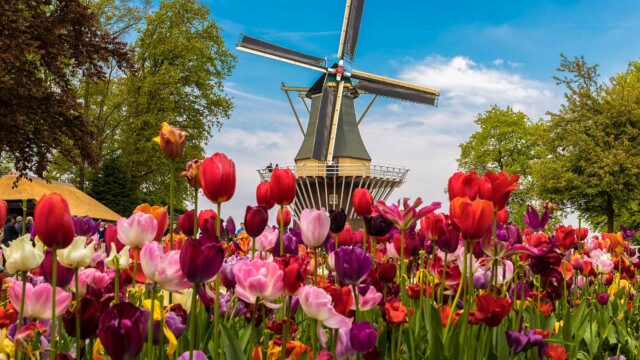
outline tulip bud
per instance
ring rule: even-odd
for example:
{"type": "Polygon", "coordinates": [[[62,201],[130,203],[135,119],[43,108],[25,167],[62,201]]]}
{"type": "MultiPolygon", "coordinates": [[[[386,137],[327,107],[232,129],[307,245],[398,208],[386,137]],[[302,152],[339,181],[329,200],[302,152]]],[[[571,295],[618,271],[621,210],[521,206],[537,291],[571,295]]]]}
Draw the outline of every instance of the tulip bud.
{"type": "Polygon", "coordinates": [[[340,209],[333,209],[329,211],[331,223],[330,230],[331,232],[336,234],[341,232],[345,228],[347,217],[345,212],[342,208],[340,209]]]}
{"type": "Polygon", "coordinates": [[[276,203],[271,199],[270,190],[270,181],[263,181],[258,184],[256,191],[256,198],[257,204],[265,206],[268,210],[272,208],[276,203]]]}
{"type": "Polygon", "coordinates": [[[198,159],[195,159],[187,162],[185,171],[181,172],[181,176],[185,178],[191,188],[200,189],[201,185],[199,175],[201,168],[202,164],[202,160],[198,159]]]}
{"type": "Polygon", "coordinates": [[[271,175],[271,178],[269,184],[271,200],[275,203],[282,206],[289,205],[294,201],[296,194],[296,175],[289,169],[281,169],[276,166],[271,175]]]}
{"type": "Polygon", "coordinates": [[[14,274],[20,271],[30,271],[40,265],[44,258],[42,244],[38,244],[37,246],[33,246],[30,235],[27,234],[10,242],[8,247],[1,245],[4,258],[6,262],[5,267],[9,273],[14,274]]]}
{"type": "Polygon", "coordinates": [[[313,248],[322,245],[326,239],[330,229],[330,219],[328,214],[325,210],[305,209],[300,216],[300,227],[303,241],[308,247],[313,248]]]}
{"type": "Polygon", "coordinates": [[[160,144],[161,149],[166,157],[174,160],[180,157],[184,152],[185,145],[186,133],[177,128],[171,126],[165,122],[163,122],[159,136],[153,139],[160,144]]]}
{"type": "MultiPolygon", "coordinates": [[[[57,260],[56,276],[57,275],[56,283],[59,288],[64,288],[68,286],[73,278],[74,274],[74,270],[63,265],[57,260]]],[[[39,270],[44,279],[47,283],[52,283],[53,265],[53,256],[52,252],[49,248],[48,250],[46,250],[44,258],[42,262],[39,267],[39,270]]]]}
{"type": "Polygon", "coordinates": [[[353,208],[357,215],[363,217],[371,215],[372,211],[373,202],[373,198],[371,194],[367,188],[355,188],[352,198],[353,208]]]}
{"type": "Polygon", "coordinates": [[[42,196],[35,207],[34,214],[34,224],[36,233],[44,245],[50,248],[63,249],[70,245],[75,235],[74,225],[67,201],[60,193],[51,193],[42,196]]]}
{"type": "Polygon", "coordinates": [[[353,323],[349,331],[349,338],[351,346],[356,352],[362,353],[366,353],[372,350],[375,346],[377,339],[377,332],[375,328],[367,321],[362,321],[353,323]]]}
{"type": "Polygon", "coordinates": [[[230,216],[229,216],[225,222],[224,227],[225,231],[226,231],[228,236],[232,236],[234,235],[236,231],[236,227],[234,219],[230,216]]]}
{"type": "Polygon", "coordinates": [[[387,219],[383,216],[379,214],[374,216],[364,216],[364,223],[368,233],[371,236],[385,236],[390,232],[393,227],[393,223],[387,219]]]}
{"type": "Polygon", "coordinates": [[[263,206],[259,205],[257,206],[247,206],[244,219],[245,230],[250,237],[254,238],[260,235],[264,230],[267,225],[268,221],[268,214],[267,209],[263,206]]]}
{"type": "Polygon", "coordinates": [[[193,236],[194,232],[194,211],[190,210],[185,212],[179,216],[178,221],[178,228],[183,235],[189,236],[193,236]]]}
{"type": "Polygon", "coordinates": [[[291,222],[291,213],[288,207],[283,207],[282,211],[278,211],[276,219],[278,225],[279,227],[281,223],[281,219],[282,219],[282,226],[285,228],[289,226],[291,222]],[[281,214],[285,214],[283,218],[281,218],[281,214]]]}
{"type": "Polygon", "coordinates": [[[479,186],[479,179],[475,171],[472,171],[468,173],[458,172],[454,173],[448,180],[448,190],[449,200],[452,200],[457,197],[467,197],[471,200],[473,200],[477,197],[479,186]]]}
{"type": "Polygon", "coordinates": [[[508,222],[509,218],[509,212],[507,208],[506,207],[499,211],[498,211],[496,215],[498,225],[499,224],[505,224],[508,222]]]}
{"type": "Polygon", "coordinates": [[[236,184],[236,179],[235,166],[234,162],[222,153],[216,153],[211,156],[204,159],[199,175],[203,192],[208,199],[214,203],[221,203],[230,200],[234,195],[236,184]]]}

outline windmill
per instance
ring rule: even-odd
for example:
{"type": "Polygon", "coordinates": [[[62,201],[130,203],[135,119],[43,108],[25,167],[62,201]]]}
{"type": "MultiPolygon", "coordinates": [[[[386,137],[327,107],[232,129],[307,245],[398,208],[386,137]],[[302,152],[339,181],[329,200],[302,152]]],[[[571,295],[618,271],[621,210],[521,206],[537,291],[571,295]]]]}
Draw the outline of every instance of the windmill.
{"type": "MultiPolygon", "coordinates": [[[[303,208],[345,208],[352,225],[359,226],[350,202],[353,190],[358,187],[367,187],[375,199],[386,200],[394,189],[404,183],[408,172],[406,168],[373,164],[359,132],[359,125],[375,100],[379,96],[435,106],[440,91],[353,69],[345,70],[345,61],[352,65],[354,58],[365,0],[347,0],[336,63],[328,67],[325,59],[309,55],[272,44],[246,35],[242,36],[237,49],[315,70],[322,74],[311,87],[288,87],[283,84],[282,88],[286,93],[303,136],[303,140],[295,159],[295,164],[288,166],[296,173],[298,194],[292,208],[293,215],[297,217],[303,208]],[[305,131],[289,95],[290,91],[297,92],[310,115],[305,131]],[[373,94],[373,98],[362,115],[357,120],[353,101],[361,94],[373,94]],[[305,98],[310,99],[311,107],[307,105],[305,98]]],[[[271,173],[271,166],[257,170],[262,180],[269,180],[271,173]]]]}

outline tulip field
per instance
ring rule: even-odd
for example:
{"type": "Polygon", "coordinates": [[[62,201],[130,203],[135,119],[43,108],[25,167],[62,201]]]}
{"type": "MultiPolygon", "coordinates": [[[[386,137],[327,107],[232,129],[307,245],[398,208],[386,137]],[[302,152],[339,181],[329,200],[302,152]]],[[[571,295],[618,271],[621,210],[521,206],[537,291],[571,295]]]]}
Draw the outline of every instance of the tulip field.
{"type": "MultiPolygon", "coordinates": [[[[71,216],[66,199],[56,192],[43,196],[36,204],[31,232],[2,247],[5,271],[0,311],[0,359],[9,359],[301,359],[632,359],[640,357],[640,316],[637,296],[639,259],[632,242],[636,231],[622,227],[618,233],[592,234],[585,228],[548,225],[553,216],[548,207],[528,207],[522,228],[514,225],[507,209],[511,192],[518,188],[519,175],[504,172],[479,175],[474,172],[452,174],[448,184],[449,208],[417,198],[390,203],[375,200],[366,188],[356,189],[351,196],[352,206],[365,225],[359,231],[347,224],[345,210],[306,209],[294,220],[288,207],[296,198],[296,176],[289,169],[274,168],[270,181],[258,184],[256,189],[236,189],[235,163],[225,155],[218,153],[188,163],[181,177],[167,176],[167,181],[187,181],[197,195],[200,190],[216,207],[174,214],[174,208],[144,204],[106,228],[103,240],[96,235],[98,225],[92,218],[71,216]],[[237,191],[256,192],[256,203],[247,205],[244,220],[225,217],[225,205],[237,191]],[[236,224],[243,220],[245,229],[236,235],[236,224]],[[274,208],[279,216],[270,219],[268,210],[274,208]]],[[[184,150],[184,132],[165,124],[157,140],[168,161],[176,161],[184,150]]],[[[6,217],[6,202],[0,215],[6,217]]]]}

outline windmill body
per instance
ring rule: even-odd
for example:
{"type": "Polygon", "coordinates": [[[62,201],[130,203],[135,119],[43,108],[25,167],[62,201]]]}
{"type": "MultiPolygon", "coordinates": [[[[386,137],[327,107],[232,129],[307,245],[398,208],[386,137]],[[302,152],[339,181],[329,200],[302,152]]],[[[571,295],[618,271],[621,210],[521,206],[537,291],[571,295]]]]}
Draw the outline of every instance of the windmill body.
{"type": "MultiPolygon", "coordinates": [[[[377,97],[381,96],[435,106],[439,94],[436,90],[356,70],[347,71],[344,66],[345,60],[353,62],[364,4],[364,0],[347,0],[343,25],[338,51],[338,61],[328,68],[325,59],[305,54],[275,45],[247,36],[242,37],[237,48],[244,51],[305,67],[322,73],[318,80],[309,88],[283,86],[303,136],[303,141],[296,155],[294,164],[284,166],[292,168],[297,177],[297,196],[291,210],[296,218],[304,208],[346,209],[352,226],[357,227],[361,225],[355,217],[350,200],[354,189],[360,187],[368,188],[375,199],[386,200],[394,189],[404,183],[408,172],[406,168],[373,164],[359,132],[359,124],[377,97]],[[297,92],[307,108],[309,117],[305,129],[289,95],[290,91],[297,92]],[[373,98],[360,118],[356,116],[354,100],[363,94],[373,94],[373,98]]],[[[269,167],[257,170],[262,180],[269,180],[272,169],[269,167]]]]}

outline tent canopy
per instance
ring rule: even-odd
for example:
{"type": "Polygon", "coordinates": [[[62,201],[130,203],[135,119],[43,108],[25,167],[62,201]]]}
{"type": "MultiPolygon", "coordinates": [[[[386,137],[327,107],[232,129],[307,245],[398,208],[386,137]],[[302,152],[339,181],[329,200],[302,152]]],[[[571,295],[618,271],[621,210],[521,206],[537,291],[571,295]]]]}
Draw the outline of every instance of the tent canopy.
{"type": "Polygon", "coordinates": [[[32,201],[35,203],[44,195],[53,192],[57,192],[64,196],[69,205],[71,214],[78,216],[83,216],[87,215],[95,219],[114,221],[121,217],[119,215],[85,193],[70,184],[54,181],[48,182],[42,179],[33,177],[20,179],[15,188],[14,185],[17,175],[11,174],[0,177],[0,198],[6,201],[21,201],[25,199],[32,201]]]}

